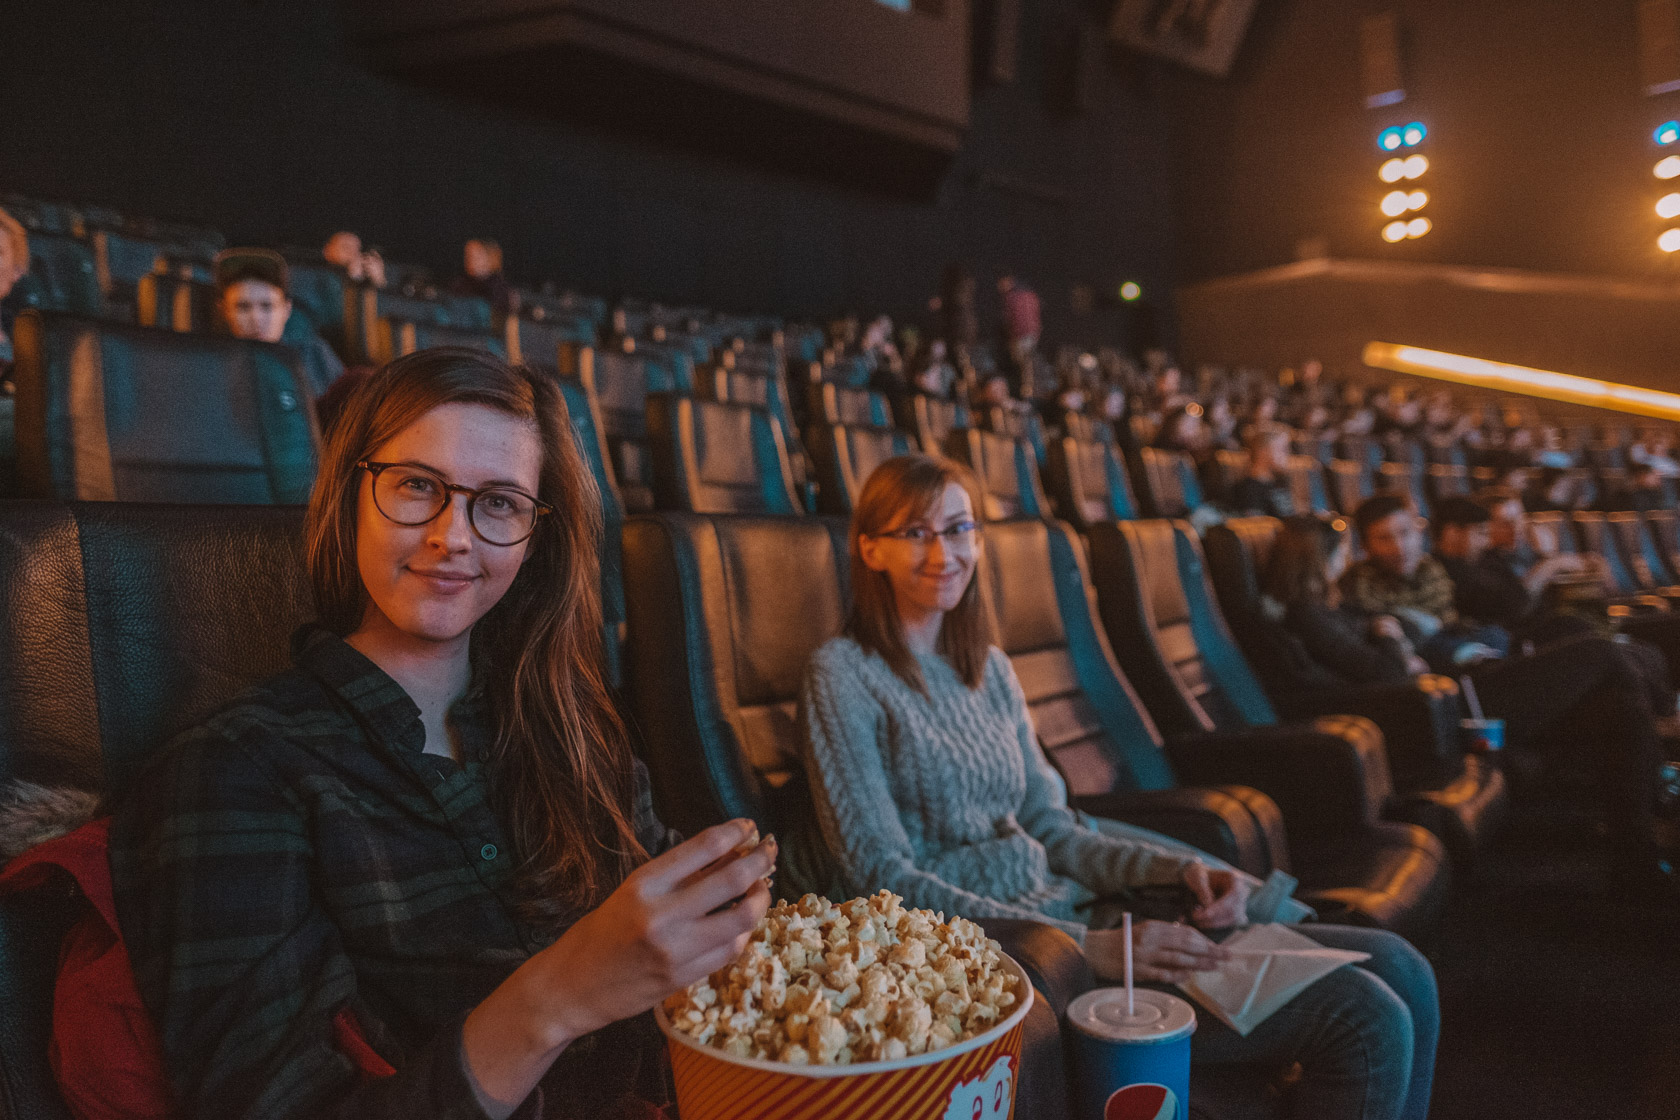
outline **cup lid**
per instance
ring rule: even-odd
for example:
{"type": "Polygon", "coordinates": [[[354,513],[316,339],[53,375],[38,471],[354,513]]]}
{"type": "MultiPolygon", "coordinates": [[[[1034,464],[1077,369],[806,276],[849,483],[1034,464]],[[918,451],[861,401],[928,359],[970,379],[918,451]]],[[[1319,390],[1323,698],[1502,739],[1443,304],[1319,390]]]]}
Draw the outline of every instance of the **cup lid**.
{"type": "Polygon", "coordinates": [[[1134,1014],[1128,1016],[1125,988],[1102,988],[1083,993],[1069,1005],[1066,1015],[1070,1025],[1088,1035],[1101,1040],[1131,1043],[1164,1043],[1185,1037],[1194,1031],[1196,1024],[1195,1010],[1188,1002],[1170,994],[1142,988],[1134,989],[1134,1014]]]}

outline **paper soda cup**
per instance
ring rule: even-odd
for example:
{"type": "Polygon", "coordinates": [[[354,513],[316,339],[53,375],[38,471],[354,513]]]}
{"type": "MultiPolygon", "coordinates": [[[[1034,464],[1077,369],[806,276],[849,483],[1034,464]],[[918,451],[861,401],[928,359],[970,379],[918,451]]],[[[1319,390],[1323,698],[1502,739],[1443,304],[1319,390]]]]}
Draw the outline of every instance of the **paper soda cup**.
{"type": "Polygon", "coordinates": [[[1501,719],[1475,719],[1467,718],[1460,721],[1462,747],[1467,753],[1486,754],[1498,754],[1504,748],[1505,734],[1505,721],[1501,719]]]}
{"type": "Polygon", "coordinates": [[[1188,1120],[1191,1036],[1196,1028],[1196,1013],[1188,1002],[1167,993],[1135,988],[1135,1015],[1128,1016],[1125,988],[1103,988],[1084,993],[1069,1005],[1066,1016],[1075,1058],[1073,1095],[1079,1120],[1188,1120]]]}
{"type": "Polygon", "coordinates": [[[1019,1001],[1008,1016],[991,1029],[964,1042],[904,1059],[837,1066],[797,1066],[762,1060],[736,1058],[718,1049],[700,1044],[673,1027],[661,1006],[654,1011],[657,1023],[666,1036],[673,1065],[678,1111],[683,1120],[1011,1120],[1021,1068],[1023,1024],[1034,997],[1031,983],[1017,962],[1005,956],[1005,965],[1018,979],[1019,1001]]]}

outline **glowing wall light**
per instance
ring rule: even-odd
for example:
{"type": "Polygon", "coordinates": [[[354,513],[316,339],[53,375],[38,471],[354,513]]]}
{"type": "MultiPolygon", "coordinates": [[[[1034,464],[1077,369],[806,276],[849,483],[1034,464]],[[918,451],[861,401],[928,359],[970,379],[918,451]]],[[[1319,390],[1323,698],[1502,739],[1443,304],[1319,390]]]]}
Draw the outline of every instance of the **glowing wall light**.
{"type": "Polygon", "coordinates": [[[1408,193],[1403,191],[1393,191],[1384,197],[1381,203],[1381,209],[1384,216],[1395,217],[1407,211],[1410,207],[1408,193]]]}
{"type": "Polygon", "coordinates": [[[1121,300],[1127,302],[1134,302],[1141,298],[1142,288],[1137,282],[1127,281],[1120,286],[1119,293],[1121,300]]]}
{"type": "Polygon", "coordinates": [[[1414,210],[1420,210],[1427,206],[1429,199],[1429,195],[1424,190],[1413,190],[1407,197],[1408,208],[1414,210]]]}
{"type": "Polygon", "coordinates": [[[1364,348],[1363,361],[1369,366],[1401,373],[1434,378],[1486,389],[1518,393],[1561,402],[1618,411],[1667,420],[1680,420],[1680,395],[1621,384],[1444,352],[1373,341],[1364,348]]]}
{"type": "Polygon", "coordinates": [[[1428,158],[1420,154],[1407,157],[1404,162],[1404,179],[1415,179],[1421,176],[1428,170],[1430,165],[1428,158]]]}
{"type": "Polygon", "coordinates": [[[1403,145],[1403,130],[1398,127],[1392,127],[1384,130],[1379,134],[1378,145],[1384,151],[1395,151],[1403,145]]]}
{"type": "Polygon", "coordinates": [[[1402,143],[1408,147],[1415,147],[1425,139],[1428,133],[1426,127],[1420,122],[1414,122],[1404,127],[1402,135],[1402,143]]]}
{"type": "Polygon", "coordinates": [[[1379,170],[1379,178],[1386,183],[1395,183],[1406,177],[1406,161],[1397,157],[1386,161],[1379,170]]]}
{"type": "Polygon", "coordinates": [[[1680,156],[1669,156],[1658,162],[1654,169],[1654,173],[1657,178],[1664,180],[1669,180],[1680,176],[1680,156]]]}
{"type": "Polygon", "coordinates": [[[1658,145],[1663,146],[1673,145],[1680,140],[1680,122],[1670,121],[1659,125],[1653,134],[1653,138],[1658,145]]]}
{"type": "Polygon", "coordinates": [[[1672,228],[1663,232],[1658,239],[1658,246],[1664,253],[1674,253],[1680,250],[1680,228],[1672,228]]]}
{"type": "Polygon", "coordinates": [[[1407,223],[1403,221],[1395,221],[1390,223],[1383,228],[1382,235],[1387,242],[1394,243],[1407,239],[1407,223]]]}
{"type": "Polygon", "coordinates": [[[1680,216],[1680,193],[1670,193],[1662,198],[1656,204],[1655,209],[1660,218],[1671,219],[1680,216]]]}
{"type": "Polygon", "coordinates": [[[1432,230],[1432,222],[1427,217],[1418,217],[1407,223],[1407,236],[1413,239],[1423,237],[1432,230]]]}

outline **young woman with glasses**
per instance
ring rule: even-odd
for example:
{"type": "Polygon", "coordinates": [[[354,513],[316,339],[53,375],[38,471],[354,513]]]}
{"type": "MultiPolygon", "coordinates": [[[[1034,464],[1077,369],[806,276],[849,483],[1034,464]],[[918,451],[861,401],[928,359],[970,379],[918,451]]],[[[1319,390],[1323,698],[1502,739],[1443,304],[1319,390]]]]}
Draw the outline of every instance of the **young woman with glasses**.
{"type": "MultiPolygon", "coordinates": [[[[1244,921],[1247,888],[1242,878],[1175,848],[1089,829],[1067,806],[1065,788],[1039,747],[1023,692],[1007,657],[995,644],[977,573],[985,558],[972,478],[952,462],[914,454],[885,462],[870,476],[855,507],[849,536],[853,606],[844,634],[821,646],[805,673],[800,710],[805,766],[823,839],[849,892],[890,889],[914,905],[983,921],[990,917],[1029,918],[1058,926],[1079,941],[1099,977],[1121,976],[1125,946],[1114,907],[1099,902],[1131,887],[1182,884],[1197,899],[1190,926],[1150,920],[1133,926],[1137,973],[1149,983],[1176,984],[1230,956],[1206,931],[1226,929],[1244,921]]],[[[1271,1066],[1281,1073],[1299,1061],[1305,1072],[1287,1098],[1294,1118],[1423,1118],[1428,1108],[1439,1015],[1432,971],[1402,938],[1378,931],[1311,925],[1301,929],[1326,945],[1371,953],[1368,964],[1332,972],[1244,1037],[1204,1015],[1193,1041],[1193,1060],[1206,1064],[1271,1066]]]]}
{"type": "Polygon", "coordinates": [[[393,361],[355,388],[329,438],[305,522],[307,559],[320,619],[294,637],[294,669],[254,688],[161,752],[119,810],[110,846],[118,909],[140,990],[155,1021],[182,1118],[603,1117],[650,1114],[665,1099],[659,1037],[647,1013],[658,1000],[733,959],[767,906],[773,839],[737,857],[751,826],[731,821],[678,845],[653,816],[645,769],[633,759],[603,679],[597,552],[602,527],[599,497],[575,446],[557,385],[478,351],[438,348],[393,361]],[[342,1027],[350,1021],[395,1074],[370,1080],[345,1055],[342,1027]]]}

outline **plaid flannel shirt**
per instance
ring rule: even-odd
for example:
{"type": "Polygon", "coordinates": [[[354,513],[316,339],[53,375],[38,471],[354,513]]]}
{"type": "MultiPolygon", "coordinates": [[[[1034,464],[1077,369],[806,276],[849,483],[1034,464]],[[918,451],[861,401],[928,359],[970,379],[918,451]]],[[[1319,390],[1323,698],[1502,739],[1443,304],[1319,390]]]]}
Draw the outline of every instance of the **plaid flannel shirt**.
{"type": "Polygon", "coordinates": [[[1445,627],[1455,626],[1460,618],[1454,604],[1455,586],[1447,571],[1435,557],[1425,554],[1409,579],[1392,574],[1369,560],[1360,561],[1345,572],[1339,584],[1347,603],[1366,615],[1391,614],[1401,607],[1437,616],[1445,627]]]}
{"type": "MultiPolygon", "coordinates": [[[[376,1120],[484,1120],[460,1056],[465,1015],[545,942],[515,914],[514,852],[488,801],[484,759],[493,732],[479,700],[464,700],[449,713],[464,761],[423,754],[425,735],[417,706],[395,681],[341,639],[315,626],[294,637],[294,669],[257,686],[159,753],[118,809],[111,834],[110,859],[120,920],[139,990],[160,1031],[169,1078],[181,1117],[376,1120]],[[361,1078],[333,1043],[332,1018],[348,1006],[372,1045],[398,1072],[378,1081],[361,1078]]],[[[586,1037],[567,1049],[515,1115],[521,1119],[608,1116],[637,1100],[665,1100],[658,1032],[647,1014],[586,1037]]],[[[645,770],[638,761],[635,825],[649,852],[662,851],[673,839],[654,817],[645,770]]]]}

